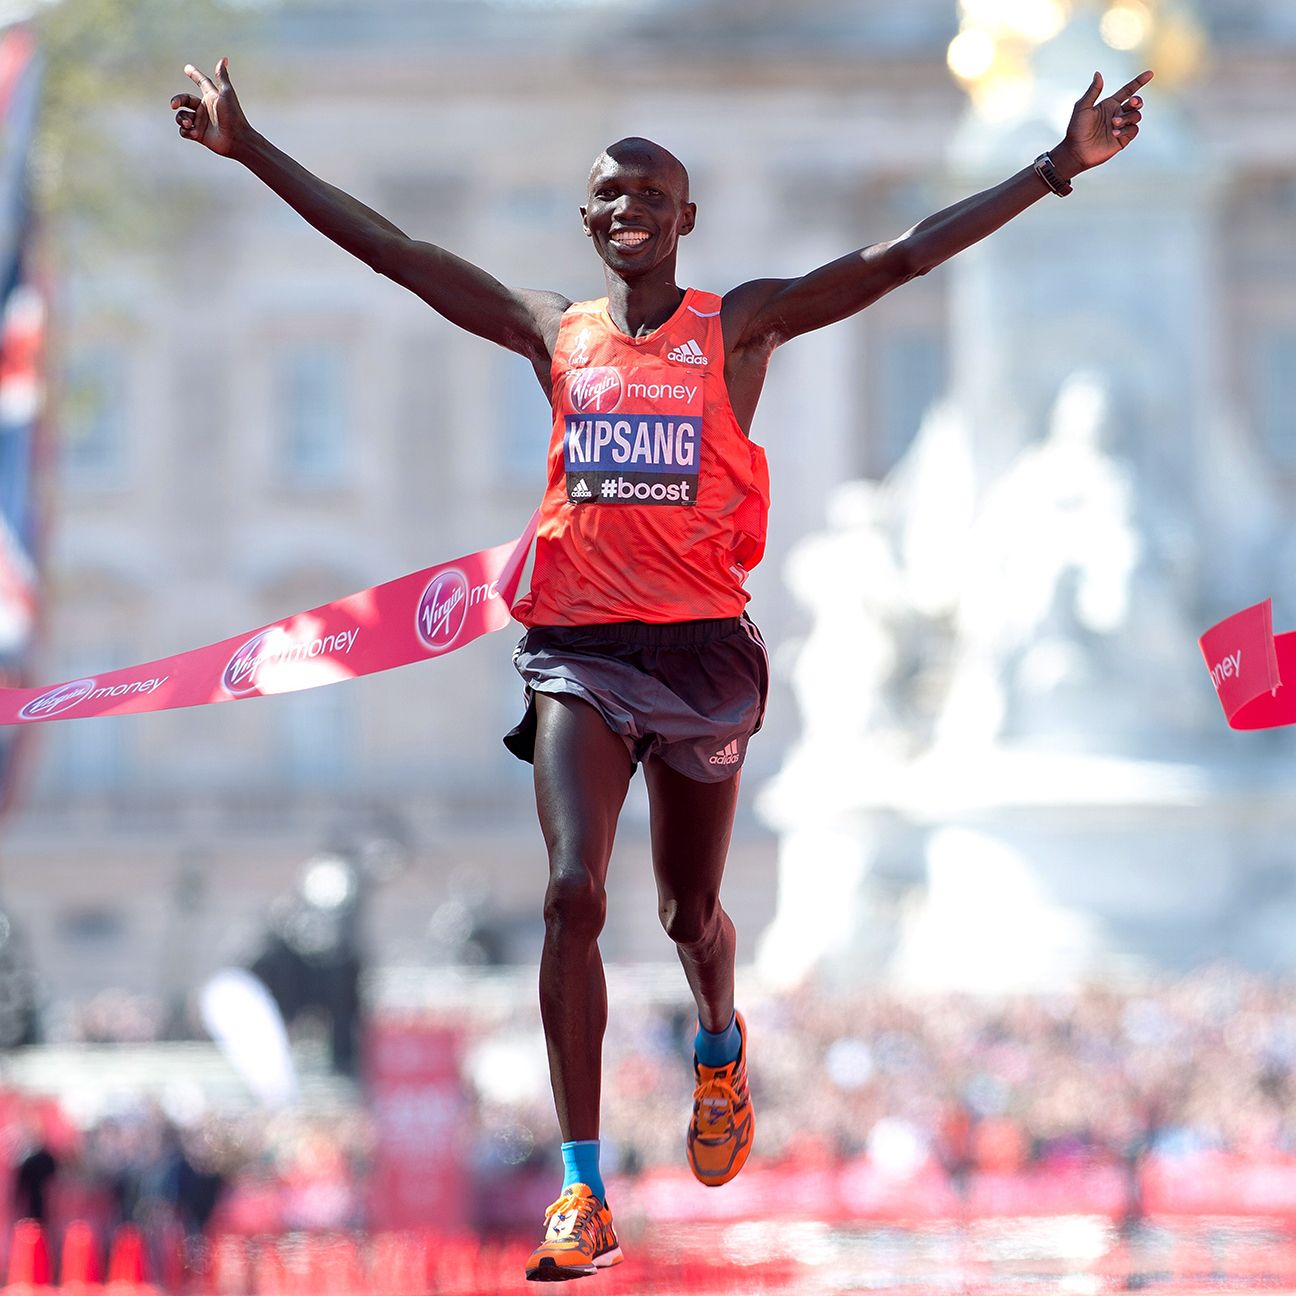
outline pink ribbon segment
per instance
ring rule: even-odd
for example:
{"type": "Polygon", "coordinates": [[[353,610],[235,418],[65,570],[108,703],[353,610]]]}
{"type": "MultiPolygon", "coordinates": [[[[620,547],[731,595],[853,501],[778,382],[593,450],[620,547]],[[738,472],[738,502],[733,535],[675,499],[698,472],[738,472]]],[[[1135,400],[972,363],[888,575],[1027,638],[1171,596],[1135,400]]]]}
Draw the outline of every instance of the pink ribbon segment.
{"type": "Polygon", "coordinates": [[[220,642],[148,663],[42,688],[0,689],[0,724],[22,724],[199,706],[318,687],[440,656],[507,625],[538,520],[538,510],[517,540],[431,567],[220,642]]]}
{"type": "Polygon", "coordinates": [[[1283,689],[1283,679],[1296,679],[1296,632],[1273,635],[1271,600],[1264,600],[1221,621],[1203,634],[1199,642],[1208,670],[1231,729],[1246,730],[1275,727],[1296,722],[1296,689],[1283,689]]]}

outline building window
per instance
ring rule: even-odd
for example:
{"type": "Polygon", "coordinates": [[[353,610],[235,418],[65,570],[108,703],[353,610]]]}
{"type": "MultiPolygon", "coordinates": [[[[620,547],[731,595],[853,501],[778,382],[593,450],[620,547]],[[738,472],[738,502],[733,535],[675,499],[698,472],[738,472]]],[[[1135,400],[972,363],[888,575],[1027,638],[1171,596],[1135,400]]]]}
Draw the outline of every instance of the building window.
{"type": "Polygon", "coordinates": [[[305,793],[327,793],[344,791],[353,786],[356,774],[355,750],[357,741],[353,686],[335,684],[304,690],[282,699],[278,706],[278,719],[287,780],[293,790],[305,793]]]}
{"type": "Polygon", "coordinates": [[[59,937],[68,945],[80,947],[92,944],[101,946],[118,942],[125,936],[128,924],[124,910],[110,904],[92,901],[88,902],[72,902],[59,909],[54,920],[59,937]]]}
{"type": "Polygon", "coordinates": [[[565,218],[572,219],[576,214],[569,187],[530,183],[508,188],[498,196],[498,211],[513,222],[533,228],[555,226],[565,218]]]}
{"type": "MultiPolygon", "coordinates": [[[[130,733],[134,717],[125,715],[61,721],[44,726],[46,739],[43,745],[44,782],[53,793],[76,797],[115,796],[132,784],[130,733]]],[[[111,662],[131,661],[129,653],[121,644],[101,644],[94,651],[63,659],[63,669],[56,677],[61,680],[91,679],[111,662]]]]}
{"type": "Polygon", "coordinates": [[[347,354],[341,344],[317,342],[291,345],[279,351],[275,360],[274,383],[275,419],[279,476],[285,484],[312,487],[336,486],[343,481],[347,469],[349,405],[347,354]]]}
{"type": "Polygon", "coordinates": [[[552,418],[550,410],[531,364],[520,356],[505,352],[499,354],[497,361],[499,368],[496,391],[496,405],[499,428],[500,465],[503,473],[511,480],[521,483],[534,483],[538,488],[543,486],[546,469],[545,465],[552,418]]]}
{"type": "Polygon", "coordinates": [[[128,397],[127,358],[124,348],[110,344],[97,344],[77,352],[72,359],[64,382],[60,413],[64,427],[63,456],[71,480],[75,483],[99,484],[112,482],[119,476],[125,457],[128,397]]]}
{"type": "Polygon", "coordinates": [[[1253,387],[1253,417],[1261,440],[1275,464],[1286,469],[1296,468],[1296,439],[1293,435],[1292,398],[1292,376],[1296,371],[1296,326],[1287,325],[1260,336],[1254,354],[1253,387]]]}
{"type": "Polygon", "coordinates": [[[886,331],[881,337],[876,375],[878,394],[878,430],[872,464],[876,477],[885,476],[903,455],[916,435],[924,417],[936,401],[945,394],[947,383],[947,358],[943,337],[936,332],[912,329],[886,331]]]}

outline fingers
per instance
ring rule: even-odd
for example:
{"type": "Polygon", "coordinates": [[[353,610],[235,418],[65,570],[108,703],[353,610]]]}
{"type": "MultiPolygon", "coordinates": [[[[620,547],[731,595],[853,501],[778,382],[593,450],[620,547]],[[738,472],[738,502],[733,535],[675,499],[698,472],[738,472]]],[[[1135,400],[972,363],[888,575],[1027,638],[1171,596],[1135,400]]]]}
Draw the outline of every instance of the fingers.
{"type": "Polygon", "coordinates": [[[1080,108],[1090,108],[1095,105],[1102,90],[1103,80],[1100,72],[1096,71],[1089,86],[1079,99],[1076,106],[1080,108]]]}
{"type": "Polygon", "coordinates": [[[1151,70],[1146,70],[1130,81],[1111,96],[1118,102],[1122,103],[1153,78],[1154,74],[1151,70]]]}
{"type": "Polygon", "coordinates": [[[228,58],[222,57],[216,64],[214,81],[192,64],[185,64],[184,73],[194,84],[200,95],[182,93],[172,96],[171,105],[180,136],[198,141],[218,152],[229,152],[231,131],[226,120],[227,116],[237,124],[242,120],[236,96],[229,78],[228,58]]]}
{"type": "Polygon", "coordinates": [[[176,113],[175,119],[179,128],[179,134],[184,138],[201,141],[208,125],[209,119],[205,108],[200,102],[196,109],[182,109],[176,113]]]}
{"type": "Polygon", "coordinates": [[[218,94],[218,89],[208,77],[191,64],[187,64],[184,69],[185,74],[205,93],[218,94]]]}
{"type": "Polygon", "coordinates": [[[1120,143],[1123,148],[1138,132],[1138,124],[1141,120],[1141,110],[1144,101],[1140,95],[1132,94],[1122,103],[1119,95],[1112,95],[1110,102],[1115,100],[1116,108],[1115,115],[1111,118],[1112,134],[1120,143]]]}

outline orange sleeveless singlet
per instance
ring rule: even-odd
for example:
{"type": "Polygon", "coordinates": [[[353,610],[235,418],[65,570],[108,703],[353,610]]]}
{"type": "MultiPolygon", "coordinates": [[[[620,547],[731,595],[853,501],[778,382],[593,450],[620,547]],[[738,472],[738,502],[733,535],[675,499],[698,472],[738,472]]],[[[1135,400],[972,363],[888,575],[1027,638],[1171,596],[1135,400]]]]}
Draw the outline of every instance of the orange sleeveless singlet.
{"type": "Polygon", "coordinates": [[[672,318],[651,334],[638,339],[619,332],[608,315],[606,299],[571,305],[562,320],[552,363],[553,426],[530,591],[513,609],[524,625],[586,625],[630,620],[659,623],[739,615],[749,599],[742,582],[763,555],[769,498],[765,453],[744,434],[733,414],[724,380],[724,353],[718,296],[688,288],[672,318]]]}

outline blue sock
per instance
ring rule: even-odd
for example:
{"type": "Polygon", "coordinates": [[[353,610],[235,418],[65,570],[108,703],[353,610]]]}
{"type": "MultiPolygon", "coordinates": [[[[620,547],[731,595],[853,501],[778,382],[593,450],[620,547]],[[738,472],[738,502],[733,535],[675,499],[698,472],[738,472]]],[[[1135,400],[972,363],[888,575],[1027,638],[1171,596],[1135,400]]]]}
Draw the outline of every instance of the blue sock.
{"type": "Polygon", "coordinates": [[[735,1016],[725,1031],[717,1033],[710,1032],[700,1027],[694,1041],[694,1051],[700,1064],[714,1068],[722,1067],[738,1060],[741,1047],[741,1040],[735,1016]]]}
{"type": "Polygon", "coordinates": [[[599,1166],[600,1150],[600,1140],[581,1140],[561,1143],[561,1148],[564,1170],[563,1192],[578,1182],[587,1185],[595,1195],[606,1204],[606,1191],[599,1166]]]}

